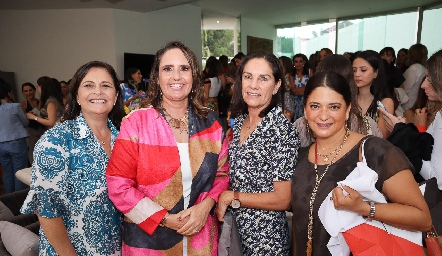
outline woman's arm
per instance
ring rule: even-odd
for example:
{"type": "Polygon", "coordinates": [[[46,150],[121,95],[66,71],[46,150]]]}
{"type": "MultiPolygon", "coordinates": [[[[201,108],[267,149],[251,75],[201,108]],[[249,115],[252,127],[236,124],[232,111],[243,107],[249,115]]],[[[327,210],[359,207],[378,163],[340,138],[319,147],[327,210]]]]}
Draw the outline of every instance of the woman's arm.
{"type": "MultiPolygon", "coordinates": [[[[387,223],[394,226],[409,230],[428,231],[431,227],[431,219],[428,207],[417,184],[414,179],[412,172],[409,170],[404,170],[397,173],[385,181],[382,192],[391,202],[386,204],[375,204],[376,210],[375,209],[374,219],[387,223]]],[[[355,212],[364,216],[368,216],[370,211],[370,205],[366,202],[362,201],[361,195],[356,191],[348,187],[343,187],[350,195],[344,196],[341,188],[334,188],[333,195],[333,200],[336,208],[355,212]]]]}
{"type": "Polygon", "coordinates": [[[204,98],[207,100],[209,97],[209,93],[211,85],[211,82],[209,78],[206,78],[204,81],[204,98]]]}
{"type": "Polygon", "coordinates": [[[70,240],[64,223],[62,217],[50,218],[41,217],[41,216],[37,214],[40,224],[48,240],[55,250],[60,256],[66,256],[77,255],[72,244],[70,240]]]}
{"type": "MultiPolygon", "coordinates": [[[[390,132],[387,128],[382,112],[378,110],[379,119],[378,119],[377,123],[382,133],[384,138],[386,138],[389,136],[390,132]]],[[[394,103],[392,99],[390,98],[385,98],[381,101],[389,113],[394,113],[394,103]]]]}
{"type": "MultiPolygon", "coordinates": [[[[38,117],[37,121],[41,124],[49,127],[53,127],[55,124],[57,120],[56,113],[57,107],[55,103],[53,102],[48,102],[47,107],[47,111],[48,117],[47,119],[38,117]]],[[[27,118],[31,120],[35,120],[36,115],[35,115],[31,112],[27,112],[29,113],[26,113],[27,118]]]]}

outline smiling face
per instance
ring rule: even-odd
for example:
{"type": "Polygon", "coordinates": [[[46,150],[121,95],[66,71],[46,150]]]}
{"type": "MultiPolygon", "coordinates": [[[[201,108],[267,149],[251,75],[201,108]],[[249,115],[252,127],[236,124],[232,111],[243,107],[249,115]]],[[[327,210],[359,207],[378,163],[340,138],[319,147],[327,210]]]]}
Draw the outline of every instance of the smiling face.
{"type": "Polygon", "coordinates": [[[250,59],[245,66],[241,77],[242,81],[242,95],[244,100],[248,106],[249,112],[252,109],[259,111],[259,112],[265,108],[270,104],[273,95],[276,94],[281,84],[281,81],[276,81],[273,75],[272,70],[269,64],[265,59],[261,58],[257,58],[253,59],[250,59]]]}
{"type": "Polygon", "coordinates": [[[140,71],[141,70],[137,70],[135,73],[131,74],[131,76],[134,82],[138,84],[139,83],[141,83],[142,79],[142,75],[140,71]]]}
{"type": "Polygon", "coordinates": [[[35,90],[30,86],[24,86],[22,90],[23,93],[26,98],[26,99],[30,100],[28,99],[34,99],[35,97],[35,90]]]}
{"type": "Polygon", "coordinates": [[[181,101],[188,102],[188,96],[191,91],[193,82],[192,71],[191,67],[189,63],[180,49],[175,48],[169,50],[165,52],[161,58],[159,65],[159,75],[158,82],[160,86],[163,96],[163,100],[172,101],[181,101]]]}
{"type": "Polygon", "coordinates": [[[116,88],[114,84],[111,76],[106,69],[102,68],[91,68],[84,78],[82,80],[78,88],[77,101],[81,107],[81,111],[86,118],[87,118],[93,115],[108,115],[111,111],[117,99],[117,95],[116,88]]]}
{"type": "Polygon", "coordinates": [[[377,76],[378,72],[374,70],[374,69],[365,59],[361,58],[357,58],[353,61],[353,65],[354,79],[357,86],[359,88],[371,85],[373,81],[377,76]]]}
{"type": "Polygon", "coordinates": [[[294,68],[297,70],[302,70],[304,66],[305,63],[302,57],[298,57],[294,58],[294,68]]]}
{"type": "Polygon", "coordinates": [[[340,132],[345,128],[345,121],[348,119],[350,111],[350,106],[347,106],[345,101],[342,95],[333,90],[328,87],[322,87],[324,86],[315,88],[308,97],[305,107],[305,114],[310,128],[315,133],[317,138],[326,139],[331,138],[334,136],[339,136],[340,132]]]}

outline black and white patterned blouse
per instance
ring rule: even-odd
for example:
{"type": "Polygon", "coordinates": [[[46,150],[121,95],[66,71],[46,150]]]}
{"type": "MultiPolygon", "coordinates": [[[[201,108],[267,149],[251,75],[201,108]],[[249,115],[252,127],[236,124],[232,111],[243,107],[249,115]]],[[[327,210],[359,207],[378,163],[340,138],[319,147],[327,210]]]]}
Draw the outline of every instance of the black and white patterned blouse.
{"type": "MultiPolygon", "coordinates": [[[[262,120],[240,147],[240,136],[241,128],[247,115],[243,115],[235,119],[233,139],[229,149],[230,171],[229,169],[230,185],[232,190],[248,193],[261,193],[274,191],[274,182],[290,180],[296,165],[299,147],[300,143],[297,130],[283,114],[282,110],[279,106],[272,109],[262,120]]],[[[244,249],[244,255],[290,255],[289,235],[285,212],[254,209],[242,207],[233,211],[236,218],[244,249]]]]}

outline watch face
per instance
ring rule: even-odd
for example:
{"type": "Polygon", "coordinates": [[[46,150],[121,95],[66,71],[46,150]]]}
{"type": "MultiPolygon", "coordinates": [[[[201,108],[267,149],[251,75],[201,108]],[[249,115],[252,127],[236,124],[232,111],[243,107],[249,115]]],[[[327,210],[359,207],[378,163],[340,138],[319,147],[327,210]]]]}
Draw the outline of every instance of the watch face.
{"type": "Polygon", "coordinates": [[[235,209],[240,208],[240,201],[236,199],[234,199],[231,203],[231,207],[235,209]]]}

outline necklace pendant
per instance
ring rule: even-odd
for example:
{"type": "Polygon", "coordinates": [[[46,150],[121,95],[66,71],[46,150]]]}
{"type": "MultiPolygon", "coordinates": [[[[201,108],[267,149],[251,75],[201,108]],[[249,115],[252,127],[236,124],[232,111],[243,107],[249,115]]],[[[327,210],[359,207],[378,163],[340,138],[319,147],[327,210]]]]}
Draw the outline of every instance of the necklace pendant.
{"type": "Polygon", "coordinates": [[[328,156],[324,156],[324,162],[328,162],[329,161],[329,157],[328,156]]]}

